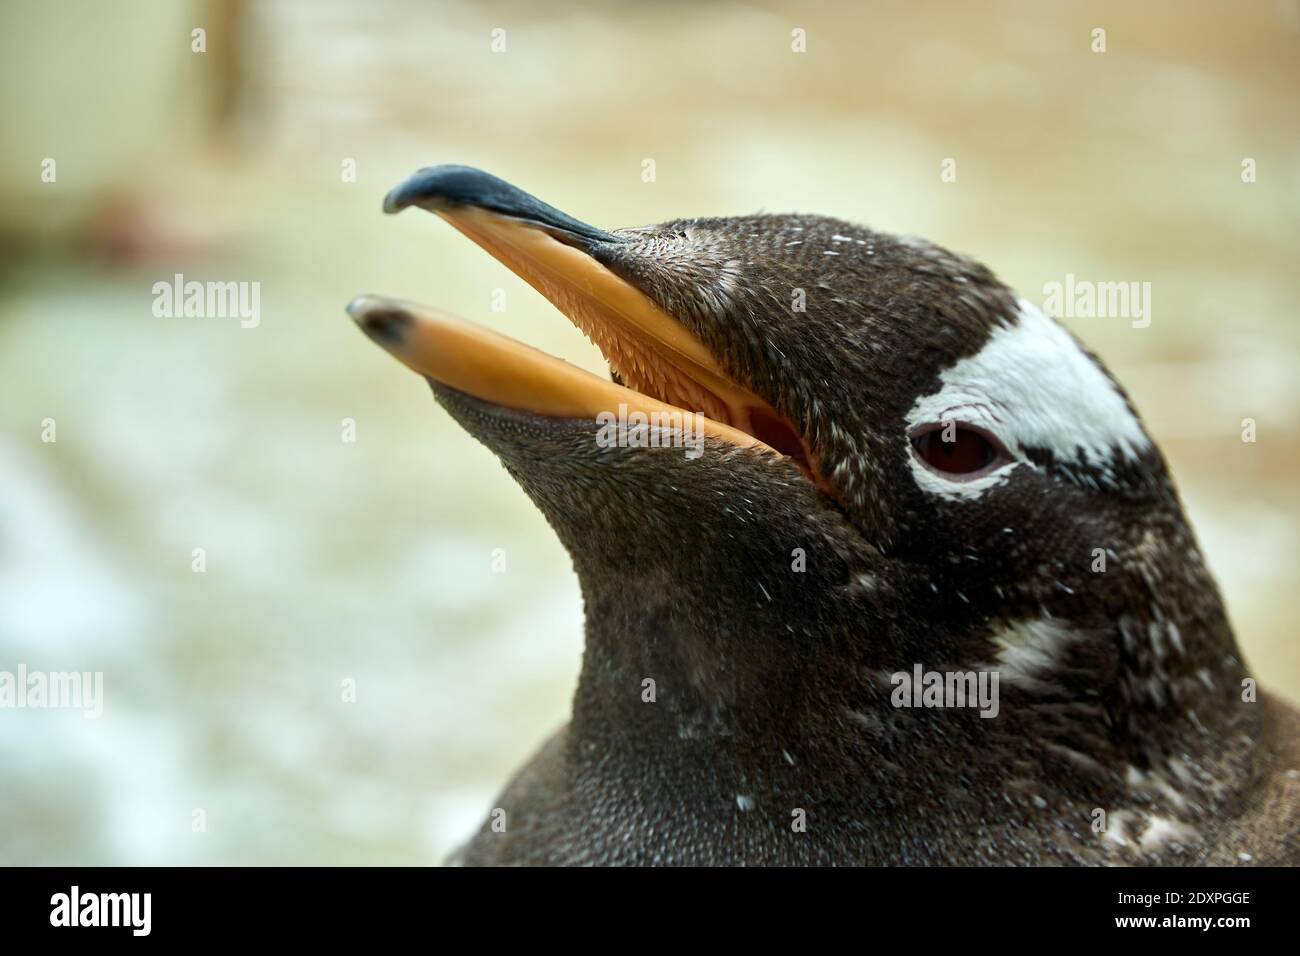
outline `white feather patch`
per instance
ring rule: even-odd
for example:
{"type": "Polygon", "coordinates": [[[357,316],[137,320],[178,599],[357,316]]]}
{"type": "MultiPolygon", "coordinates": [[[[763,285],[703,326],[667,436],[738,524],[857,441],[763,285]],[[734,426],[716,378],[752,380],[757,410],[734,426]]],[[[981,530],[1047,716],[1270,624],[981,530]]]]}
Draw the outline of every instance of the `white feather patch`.
{"type": "MultiPolygon", "coordinates": [[[[941,374],[941,389],[916,401],[907,418],[908,431],[919,425],[955,421],[983,427],[998,437],[1014,457],[1024,462],[1024,448],[1048,449],[1058,460],[1074,462],[1080,453],[1087,465],[1105,471],[1116,454],[1133,461],[1152,443],[1109,378],[1064,329],[1031,303],[1021,299],[1016,324],[995,329],[979,353],[960,360],[941,374]]],[[[1006,479],[1010,466],[971,482],[948,481],[913,461],[913,472],[921,488],[950,497],[973,497],[1006,479]]]]}
{"type": "Polygon", "coordinates": [[[1152,815],[1149,820],[1147,828],[1139,838],[1139,845],[1143,851],[1153,851],[1168,843],[1188,844],[1196,842],[1198,835],[1196,830],[1181,822],[1170,818],[1152,815]]]}
{"type": "Polygon", "coordinates": [[[1041,680],[1051,674],[1069,644],[1081,639],[1081,635],[1064,621],[1048,618],[1040,618],[1011,622],[992,636],[997,649],[996,665],[1005,681],[1032,687],[1041,686],[1041,680]]]}

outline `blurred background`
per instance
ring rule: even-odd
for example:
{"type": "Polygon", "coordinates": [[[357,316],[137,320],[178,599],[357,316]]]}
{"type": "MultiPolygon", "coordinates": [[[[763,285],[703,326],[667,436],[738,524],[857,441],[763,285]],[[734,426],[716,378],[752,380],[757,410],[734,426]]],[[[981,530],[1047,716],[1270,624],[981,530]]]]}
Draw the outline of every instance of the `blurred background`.
{"type": "Polygon", "coordinates": [[[425,385],[362,337],[342,311],[354,294],[375,291],[438,305],[603,372],[600,355],[536,293],[431,215],[381,216],[382,195],[416,167],[449,161],[481,166],[600,227],[632,226],[683,216],[796,210],[827,213],[930,239],[980,258],[1031,300],[1064,278],[1152,283],[1150,327],[1110,318],[1066,322],[1116,371],[1170,459],[1211,565],[1221,581],[1252,672],[1272,691],[1300,700],[1300,561],[1298,247],[1300,236],[1300,6],[1295,3],[593,3],[87,2],[11,0],[0,11],[0,381],[0,669],[104,671],[104,717],[91,721],[76,711],[0,711],[0,864],[435,863],[475,828],[508,776],[566,716],[581,654],[581,601],[566,553],[497,462],[432,403],[425,385]],[[184,279],[261,283],[260,320],[154,317],[152,286],[184,279]],[[1257,421],[1258,441],[1242,443],[1242,419],[1257,421]],[[806,53],[791,51],[794,29],[806,30],[806,53]],[[957,181],[940,180],[947,158],[956,159],[957,181]],[[506,311],[490,310],[495,289],[506,290],[506,311]]]}

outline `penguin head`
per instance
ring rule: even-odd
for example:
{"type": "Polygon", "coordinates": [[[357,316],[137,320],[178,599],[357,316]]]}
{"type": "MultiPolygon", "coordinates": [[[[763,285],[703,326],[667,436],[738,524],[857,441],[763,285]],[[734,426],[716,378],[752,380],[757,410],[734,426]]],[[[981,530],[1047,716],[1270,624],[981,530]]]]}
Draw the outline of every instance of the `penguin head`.
{"type": "Polygon", "coordinates": [[[612,232],[585,224],[485,172],[448,165],[421,170],[388,195],[386,212],[415,205],[439,214],[531,283],[592,338],[612,365],[609,383],[446,315],[377,297],[358,299],[349,310],[370,335],[430,380],[437,400],[498,457],[547,517],[573,557],[587,605],[587,656],[574,715],[626,720],[686,739],[707,728],[779,738],[862,736],[848,715],[874,714],[891,693],[887,675],[914,668],[997,668],[1013,701],[1085,700],[1102,722],[1136,729],[1154,713],[1175,713],[1221,667],[1235,664],[1231,634],[1161,456],[1117,381],[1071,335],[976,262],[921,240],[895,237],[821,215],[775,215],[683,220],[612,232]],[[661,707],[644,708],[644,681],[653,681],[661,707]]]}

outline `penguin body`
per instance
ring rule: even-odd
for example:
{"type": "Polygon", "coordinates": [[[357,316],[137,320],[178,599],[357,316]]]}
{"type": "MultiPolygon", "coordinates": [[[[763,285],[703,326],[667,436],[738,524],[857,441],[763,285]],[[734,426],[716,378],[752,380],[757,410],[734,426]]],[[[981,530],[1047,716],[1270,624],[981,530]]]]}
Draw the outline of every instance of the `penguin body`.
{"type": "Polygon", "coordinates": [[[923,864],[1292,864],[1300,862],[1300,716],[1287,704],[1255,689],[1162,457],[1115,379],[1071,335],[974,261],[921,240],[890,237],[837,219],[802,215],[683,220],[613,233],[591,227],[476,169],[434,166],[389,193],[386,211],[417,205],[440,214],[528,280],[589,334],[609,359],[615,382],[583,381],[543,357],[408,304],[367,297],[350,309],[367,333],[430,380],[437,402],[496,455],[543,512],[570,553],[584,595],[586,647],[572,717],[504,790],[495,813],[456,858],[464,864],[910,865],[923,864]],[[668,428],[656,444],[602,442],[598,415],[616,405],[650,413],[664,407],[705,413],[702,453],[688,456],[668,428]]]}

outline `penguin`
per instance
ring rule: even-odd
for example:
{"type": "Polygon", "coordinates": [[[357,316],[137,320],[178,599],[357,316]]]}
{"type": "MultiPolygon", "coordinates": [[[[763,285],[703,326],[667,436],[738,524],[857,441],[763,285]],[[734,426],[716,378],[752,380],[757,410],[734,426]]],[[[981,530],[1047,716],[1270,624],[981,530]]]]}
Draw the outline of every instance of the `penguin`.
{"type": "Polygon", "coordinates": [[[545,516],[571,557],[585,605],[585,648],[570,719],[505,786],[486,822],[451,861],[467,865],[1272,865],[1300,863],[1300,712],[1255,685],[1164,460],[1123,389],[1090,350],[978,262],[921,239],[893,236],[831,217],[795,213],[686,219],[611,231],[586,224],[487,172],[447,164],[419,170],[385,196],[385,213],[416,207],[435,213],[526,280],[591,338],[611,365],[608,380],[446,312],[373,294],[354,299],[347,311],[373,340],[429,381],[435,400],[500,461],[545,516]]]}

